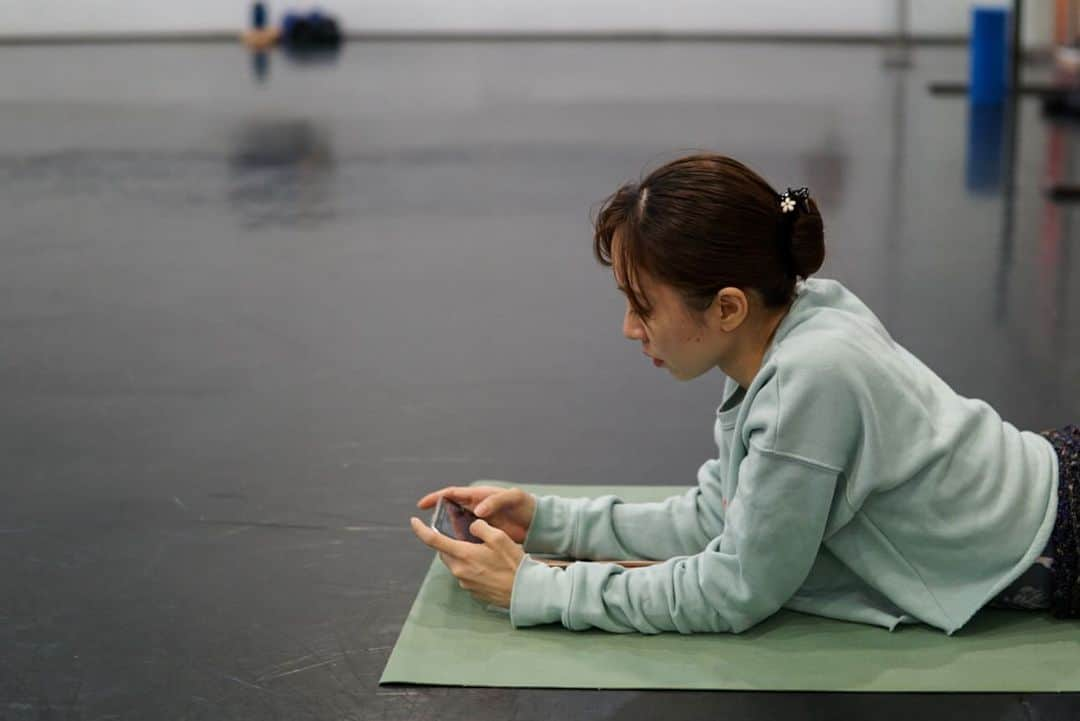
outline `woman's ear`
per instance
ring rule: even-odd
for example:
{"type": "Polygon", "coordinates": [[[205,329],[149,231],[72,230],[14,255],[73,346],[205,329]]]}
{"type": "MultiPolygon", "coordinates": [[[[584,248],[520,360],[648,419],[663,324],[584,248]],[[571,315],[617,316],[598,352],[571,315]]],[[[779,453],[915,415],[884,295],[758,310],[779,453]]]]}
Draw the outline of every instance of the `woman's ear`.
{"type": "Polygon", "coordinates": [[[749,314],[749,302],[747,297],[741,289],[730,287],[726,287],[718,292],[712,308],[716,313],[716,321],[724,331],[730,332],[738,328],[749,314]]]}

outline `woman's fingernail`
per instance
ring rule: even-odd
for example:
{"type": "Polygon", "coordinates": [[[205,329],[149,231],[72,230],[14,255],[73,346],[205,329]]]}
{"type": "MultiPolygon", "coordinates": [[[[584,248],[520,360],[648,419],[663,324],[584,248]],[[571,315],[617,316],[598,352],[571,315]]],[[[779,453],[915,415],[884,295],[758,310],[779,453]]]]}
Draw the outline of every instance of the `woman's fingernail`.
{"type": "Polygon", "coordinates": [[[483,504],[479,504],[474,510],[474,514],[479,516],[486,512],[486,506],[483,504]]]}

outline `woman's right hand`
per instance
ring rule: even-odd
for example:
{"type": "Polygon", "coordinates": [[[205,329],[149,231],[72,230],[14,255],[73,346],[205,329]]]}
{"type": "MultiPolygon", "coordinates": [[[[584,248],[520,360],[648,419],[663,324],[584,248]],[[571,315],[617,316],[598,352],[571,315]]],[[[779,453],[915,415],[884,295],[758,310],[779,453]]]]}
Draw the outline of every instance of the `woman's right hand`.
{"type": "Polygon", "coordinates": [[[536,502],[535,496],[516,488],[504,488],[485,486],[455,487],[447,487],[429,494],[419,500],[417,506],[422,509],[433,508],[440,497],[444,496],[468,509],[491,525],[503,531],[518,544],[523,543],[535,514],[536,502]]]}

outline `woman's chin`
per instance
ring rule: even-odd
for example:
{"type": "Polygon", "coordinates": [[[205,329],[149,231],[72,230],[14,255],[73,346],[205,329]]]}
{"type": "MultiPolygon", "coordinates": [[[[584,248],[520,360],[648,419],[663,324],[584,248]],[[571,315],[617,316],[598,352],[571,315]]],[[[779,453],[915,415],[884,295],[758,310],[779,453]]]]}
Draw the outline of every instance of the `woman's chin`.
{"type": "Polygon", "coordinates": [[[665,367],[673,377],[678,381],[687,382],[695,379],[707,373],[713,367],[709,367],[699,371],[688,374],[680,371],[669,366],[665,367]]]}

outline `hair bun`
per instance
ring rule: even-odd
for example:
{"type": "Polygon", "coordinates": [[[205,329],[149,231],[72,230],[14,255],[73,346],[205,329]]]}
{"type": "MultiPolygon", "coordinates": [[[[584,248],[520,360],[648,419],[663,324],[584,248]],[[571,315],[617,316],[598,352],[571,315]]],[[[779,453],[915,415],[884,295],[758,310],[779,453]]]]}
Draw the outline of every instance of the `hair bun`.
{"type": "Polygon", "coordinates": [[[798,211],[792,225],[790,250],[796,277],[806,278],[818,271],[823,264],[825,255],[824,232],[822,217],[813,198],[807,198],[806,209],[798,211]]]}

